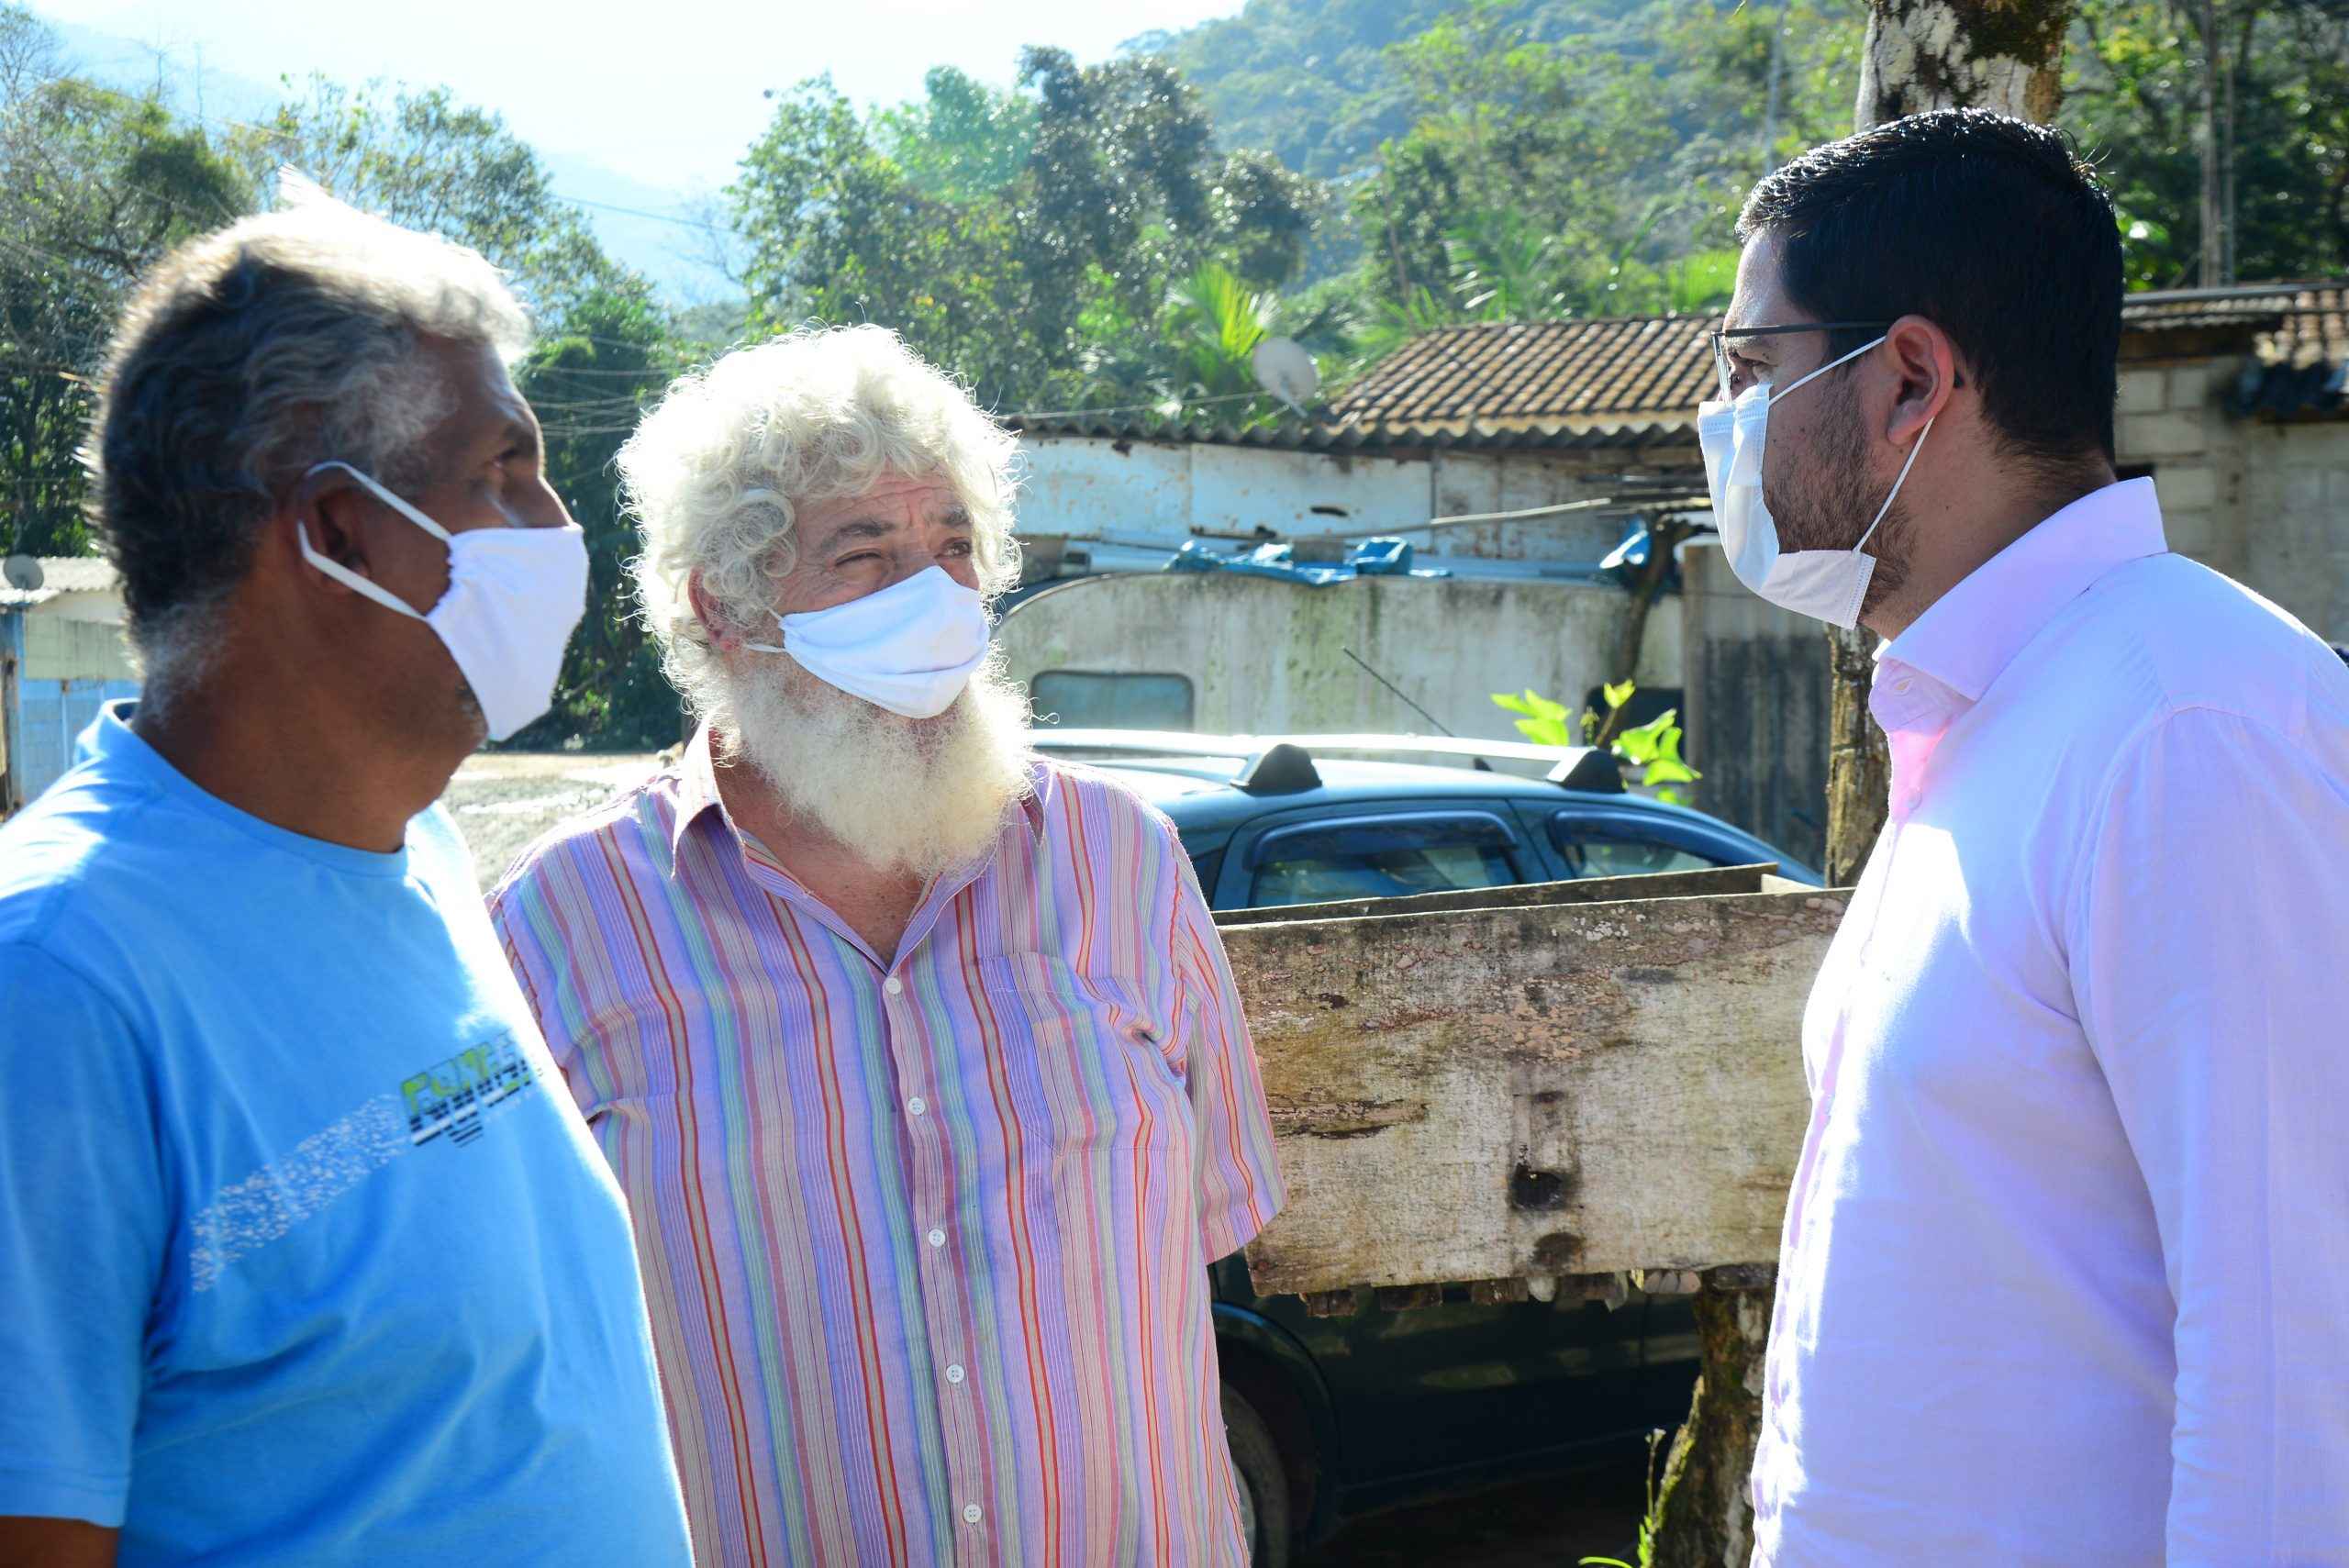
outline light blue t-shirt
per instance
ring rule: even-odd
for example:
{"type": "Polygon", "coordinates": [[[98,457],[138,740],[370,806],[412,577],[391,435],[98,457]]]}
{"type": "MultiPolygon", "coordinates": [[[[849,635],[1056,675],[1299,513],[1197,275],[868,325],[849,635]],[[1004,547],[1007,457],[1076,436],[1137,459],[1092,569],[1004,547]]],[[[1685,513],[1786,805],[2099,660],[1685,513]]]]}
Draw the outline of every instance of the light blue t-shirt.
{"type": "Polygon", "coordinates": [[[413,820],[404,851],[385,855],[333,845],[274,828],[200,790],[131,732],[117,708],[83,739],[84,761],[0,831],[0,1511],[119,1526],[123,1564],[548,1564],[669,1568],[691,1558],[624,1202],[559,1078],[488,923],[463,843],[438,807],[413,820]]]}

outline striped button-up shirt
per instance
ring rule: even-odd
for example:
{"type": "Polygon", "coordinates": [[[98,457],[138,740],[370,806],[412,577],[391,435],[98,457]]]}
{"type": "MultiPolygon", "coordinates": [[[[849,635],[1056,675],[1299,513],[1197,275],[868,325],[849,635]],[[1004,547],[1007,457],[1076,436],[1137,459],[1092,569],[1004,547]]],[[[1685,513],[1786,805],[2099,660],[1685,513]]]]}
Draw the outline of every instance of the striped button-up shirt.
{"type": "Polygon", "coordinates": [[[1179,842],[1164,817],[1098,774],[1046,764],[983,864],[932,886],[891,959],[880,955],[729,818],[717,792],[706,730],[677,766],[539,844],[492,899],[495,918],[553,1053],[629,1201],[696,1556],[707,1564],[1239,1563],[1246,1560],[1220,1404],[1207,1267],[1255,1235],[1283,1197],[1257,1065],[1220,944],[1179,842]]]}

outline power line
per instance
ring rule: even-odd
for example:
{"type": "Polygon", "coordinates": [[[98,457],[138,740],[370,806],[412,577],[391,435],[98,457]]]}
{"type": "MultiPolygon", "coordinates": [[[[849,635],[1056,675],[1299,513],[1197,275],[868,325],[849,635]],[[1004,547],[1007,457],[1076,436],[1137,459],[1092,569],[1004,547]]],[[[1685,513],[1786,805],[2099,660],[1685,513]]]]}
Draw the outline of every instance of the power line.
{"type": "Polygon", "coordinates": [[[1198,399],[1162,399],[1152,403],[1105,407],[1091,407],[1048,411],[1023,410],[1000,413],[995,417],[1000,419],[1027,421],[1138,412],[1162,412],[1171,401],[1178,406],[1172,417],[1178,417],[1184,409],[1270,396],[1258,391],[1198,399]]]}
{"type": "Polygon", "coordinates": [[[706,233],[715,226],[707,222],[579,197],[550,189],[550,195],[573,205],[677,226],[706,233]]]}

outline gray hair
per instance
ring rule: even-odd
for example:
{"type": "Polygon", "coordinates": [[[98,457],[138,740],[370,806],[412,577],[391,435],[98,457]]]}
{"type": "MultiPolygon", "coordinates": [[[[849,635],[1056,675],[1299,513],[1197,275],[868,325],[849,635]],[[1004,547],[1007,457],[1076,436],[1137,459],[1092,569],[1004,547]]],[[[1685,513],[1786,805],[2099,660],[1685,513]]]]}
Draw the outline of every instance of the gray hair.
{"type": "Polygon", "coordinates": [[[728,686],[712,638],[693,607],[692,584],[735,628],[770,630],[774,583],[793,568],[797,507],[806,502],[863,494],[887,476],[945,480],[970,515],[981,590],[991,598],[1018,583],[1020,557],[1011,531],[1018,441],[977,407],[963,387],[913,353],[892,330],[871,326],[802,329],[779,339],[728,353],[705,373],[677,381],[618,454],[618,464],[644,549],[631,565],[640,606],[671,681],[704,717],[727,725],[728,686]]]}
{"type": "Polygon", "coordinates": [[[351,209],[288,170],[280,179],[280,207],[182,244],[149,272],[124,312],[107,358],[92,438],[81,455],[92,480],[91,518],[123,581],[128,628],[154,701],[197,674],[214,639],[216,614],[248,571],[261,528],[288,487],[318,461],[347,461],[395,489],[418,481],[424,439],[448,410],[447,392],[420,351],[426,339],[493,346],[510,361],[529,345],[529,322],[498,272],[475,251],[351,209]]]}

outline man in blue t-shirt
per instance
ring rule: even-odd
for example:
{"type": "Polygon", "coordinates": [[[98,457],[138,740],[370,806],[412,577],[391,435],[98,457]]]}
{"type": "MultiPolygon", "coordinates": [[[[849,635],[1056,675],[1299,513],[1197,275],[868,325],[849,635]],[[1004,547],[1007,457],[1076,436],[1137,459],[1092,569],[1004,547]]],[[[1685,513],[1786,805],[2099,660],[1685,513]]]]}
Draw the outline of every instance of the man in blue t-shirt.
{"type": "Polygon", "coordinates": [[[691,1558],[624,1202],[554,1070],[487,920],[464,847],[434,801],[464,755],[543,713],[586,586],[580,534],[539,472],[538,425],[505,370],[528,331],[518,305],[479,256],[296,190],[282,208],[187,244],[157,267],[130,305],[111,354],[92,446],[95,519],[121,575],[146,692],[99,718],[73,771],[0,831],[0,1563],[556,1564],[683,1568],[691,1558]]]}

